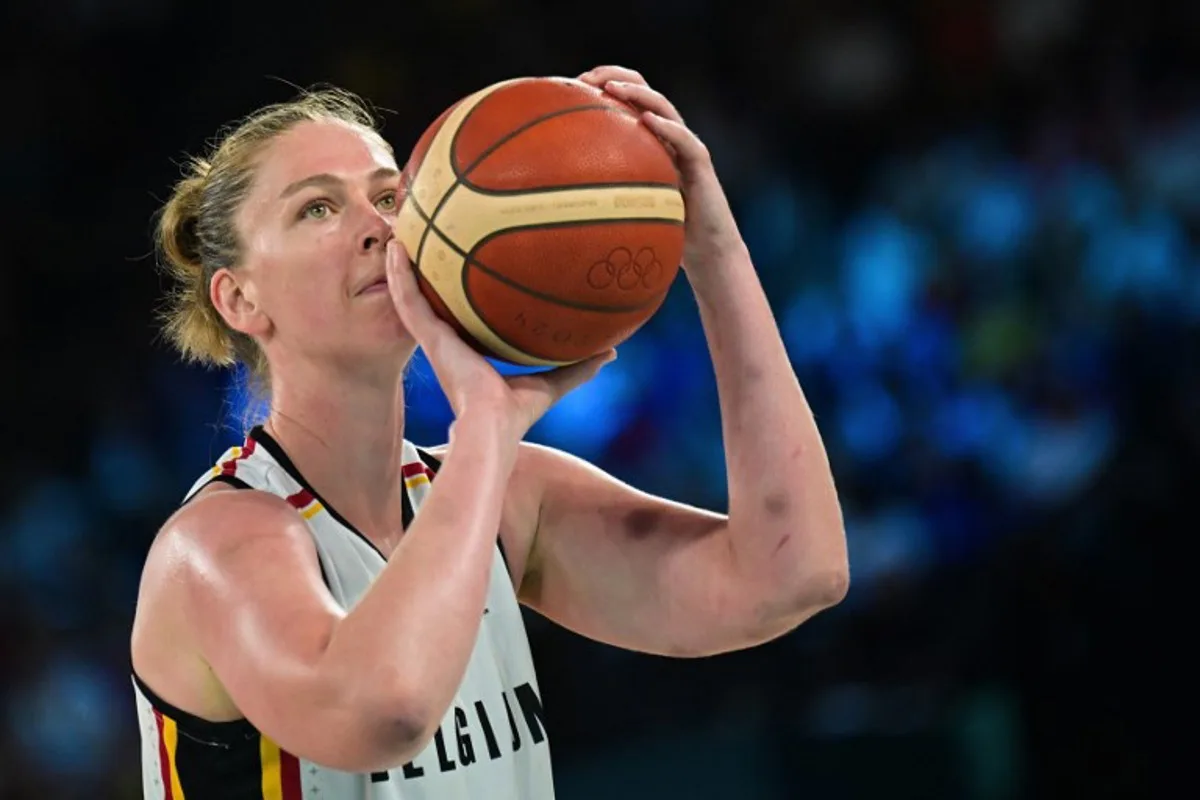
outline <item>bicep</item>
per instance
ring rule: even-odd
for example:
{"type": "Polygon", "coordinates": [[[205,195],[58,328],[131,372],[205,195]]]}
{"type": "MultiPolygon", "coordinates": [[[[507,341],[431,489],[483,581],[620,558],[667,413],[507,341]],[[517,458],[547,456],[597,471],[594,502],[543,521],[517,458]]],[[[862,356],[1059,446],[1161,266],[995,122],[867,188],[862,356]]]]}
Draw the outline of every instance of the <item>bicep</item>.
{"type": "Polygon", "coordinates": [[[526,468],[545,482],[532,549],[522,585],[522,601],[537,611],[586,637],[628,649],[675,656],[704,654],[745,644],[747,634],[741,630],[752,600],[738,584],[725,516],[643,493],[575,457],[552,450],[533,447],[526,468]]]}
{"type": "Polygon", "coordinates": [[[323,584],[315,544],[299,516],[275,498],[247,491],[219,497],[221,508],[202,508],[206,500],[197,501],[197,517],[212,511],[200,524],[204,535],[183,535],[191,544],[184,553],[187,617],[201,655],[241,713],[263,734],[291,753],[328,766],[349,768],[371,751],[369,729],[353,714],[357,706],[342,696],[346,689],[322,668],[322,656],[343,613],[323,584]]]}

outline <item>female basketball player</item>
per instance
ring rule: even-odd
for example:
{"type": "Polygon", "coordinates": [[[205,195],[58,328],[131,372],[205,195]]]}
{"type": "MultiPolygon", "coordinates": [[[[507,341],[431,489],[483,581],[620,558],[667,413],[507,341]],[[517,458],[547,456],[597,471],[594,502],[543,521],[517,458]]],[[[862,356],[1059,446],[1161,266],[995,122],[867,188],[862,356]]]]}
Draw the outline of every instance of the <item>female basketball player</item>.
{"type": "Polygon", "coordinates": [[[820,438],[708,155],[669,102],[630,70],[602,66],[580,77],[644,110],[644,122],[670,146],[681,170],[688,211],[684,268],[696,295],[719,387],[729,486],[727,517],[646,495],[559,451],[521,443],[529,427],[563,394],[593,376],[613,353],[544,375],[503,378],[430,311],[391,232],[400,188],[396,162],[364,111],[343,94],[318,94],[258,113],[225,138],[177,187],[160,220],[161,250],[180,285],[168,331],[185,356],[224,365],[240,358],[268,382],[270,417],[204,475],[158,535],[147,558],[132,637],[132,660],[142,734],[145,792],[147,798],[550,798],[553,792],[543,713],[517,601],[586,636],[624,648],[676,656],[698,656],[747,647],[781,635],[845,595],[849,579],[840,508],[820,438]],[[424,349],[456,414],[446,446],[422,451],[404,439],[403,365],[418,345],[424,349]]]}

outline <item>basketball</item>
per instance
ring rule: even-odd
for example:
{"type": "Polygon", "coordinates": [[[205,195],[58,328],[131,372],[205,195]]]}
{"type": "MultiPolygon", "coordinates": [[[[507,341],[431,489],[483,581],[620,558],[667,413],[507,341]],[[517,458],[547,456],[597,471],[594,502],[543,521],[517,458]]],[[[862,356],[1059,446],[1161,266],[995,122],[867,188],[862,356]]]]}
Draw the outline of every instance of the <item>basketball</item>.
{"type": "Polygon", "coordinates": [[[404,200],[394,229],[414,265],[421,290],[436,312],[479,352],[516,365],[553,366],[573,363],[623,343],[659,309],[678,271],[684,243],[684,207],[676,169],[668,151],[629,105],[587,84],[566,78],[521,78],[494,84],[464,98],[445,111],[422,135],[403,171],[404,200]]]}

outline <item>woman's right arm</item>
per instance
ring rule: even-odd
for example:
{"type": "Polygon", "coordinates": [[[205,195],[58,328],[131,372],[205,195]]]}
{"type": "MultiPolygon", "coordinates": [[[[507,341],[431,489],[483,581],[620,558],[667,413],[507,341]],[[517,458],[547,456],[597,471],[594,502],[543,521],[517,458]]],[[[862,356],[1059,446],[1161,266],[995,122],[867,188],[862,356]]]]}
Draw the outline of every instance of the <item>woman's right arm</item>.
{"type": "Polygon", "coordinates": [[[352,771],[376,771],[408,762],[430,741],[460,684],[480,627],[505,495],[521,438],[555,401],[596,374],[616,354],[611,352],[550,372],[504,378],[434,313],[420,292],[403,248],[393,240],[387,247],[388,284],[401,321],[426,354],[455,414],[445,460],[419,512],[381,573],[351,612],[343,613],[325,589],[311,536],[299,514],[281,499],[256,492],[218,492],[190,503],[165,533],[176,541],[179,557],[165,556],[156,561],[178,571],[199,650],[240,711],[260,730],[287,751],[325,766],[352,771]]]}
{"type": "Polygon", "coordinates": [[[239,710],[263,733],[291,753],[332,768],[354,771],[383,770],[409,761],[431,740],[461,681],[475,641],[484,607],[503,499],[519,440],[485,417],[464,417],[454,424],[448,454],[426,502],[375,582],[350,613],[343,612],[324,587],[315,547],[303,518],[282,499],[257,491],[222,491],[193,500],[159,535],[157,566],[175,573],[157,585],[178,582],[194,643],[239,710]]]}

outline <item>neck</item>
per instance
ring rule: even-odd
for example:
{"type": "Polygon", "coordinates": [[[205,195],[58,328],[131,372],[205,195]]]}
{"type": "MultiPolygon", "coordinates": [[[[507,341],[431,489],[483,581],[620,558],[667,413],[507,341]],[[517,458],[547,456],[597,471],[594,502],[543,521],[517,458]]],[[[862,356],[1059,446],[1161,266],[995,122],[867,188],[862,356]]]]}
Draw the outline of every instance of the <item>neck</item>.
{"type": "Polygon", "coordinates": [[[331,376],[327,370],[289,368],[286,377],[276,375],[273,380],[271,410],[264,428],[274,437],[317,492],[365,536],[372,540],[385,554],[393,548],[402,532],[402,449],[404,430],[403,370],[390,377],[365,380],[358,376],[331,376]]]}

